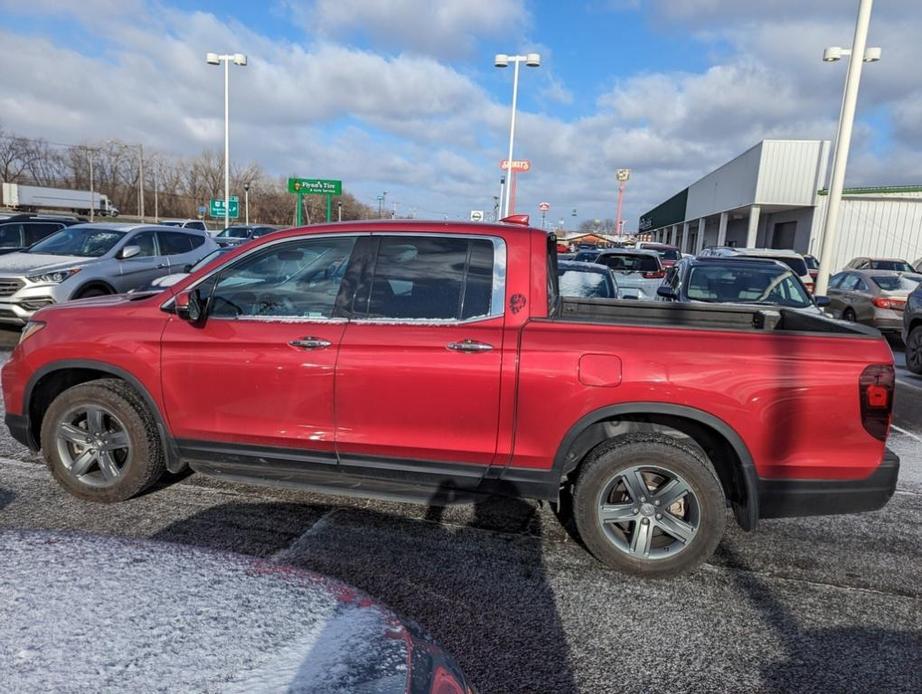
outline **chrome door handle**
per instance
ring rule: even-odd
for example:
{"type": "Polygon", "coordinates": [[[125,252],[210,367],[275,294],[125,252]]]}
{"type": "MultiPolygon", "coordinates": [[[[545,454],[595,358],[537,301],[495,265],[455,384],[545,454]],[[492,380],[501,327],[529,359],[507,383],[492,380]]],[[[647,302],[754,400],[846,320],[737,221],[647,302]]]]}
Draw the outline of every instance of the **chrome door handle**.
{"type": "Polygon", "coordinates": [[[458,342],[452,342],[447,345],[447,349],[454,351],[465,352],[486,352],[493,349],[492,345],[469,339],[458,342]]]}
{"type": "Polygon", "coordinates": [[[289,344],[295,347],[312,350],[315,349],[323,349],[329,347],[332,343],[329,341],[321,338],[313,337],[304,337],[290,342],[289,344]]]}

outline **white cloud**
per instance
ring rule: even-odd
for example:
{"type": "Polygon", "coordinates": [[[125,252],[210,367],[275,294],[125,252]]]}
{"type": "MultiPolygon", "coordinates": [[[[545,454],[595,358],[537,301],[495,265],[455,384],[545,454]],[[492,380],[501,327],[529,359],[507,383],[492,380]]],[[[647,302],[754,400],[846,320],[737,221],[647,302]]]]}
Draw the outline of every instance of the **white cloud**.
{"type": "Polygon", "coordinates": [[[340,38],[358,35],[372,40],[379,45],[404,51],[418,52],[443,57],[456,57],[469,54],[480,40],[487,38],[511,37],[518,40],[530,25],[530,17],[523,0],[393,0],[384,3],[379,0],[316,0],[307,6],[294,2],[287,3],[309,32],[340,38]]]}

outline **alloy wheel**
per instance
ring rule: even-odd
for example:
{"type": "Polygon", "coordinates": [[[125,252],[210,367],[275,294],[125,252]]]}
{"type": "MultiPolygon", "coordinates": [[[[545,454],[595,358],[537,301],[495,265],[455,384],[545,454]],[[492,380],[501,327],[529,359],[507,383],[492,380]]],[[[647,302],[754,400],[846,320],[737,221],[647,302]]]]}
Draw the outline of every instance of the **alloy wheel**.
{"type": "Polygon", "coordinates": [[[68,473],[81,482],[93,486],[108,486],[115,483],[123,473],[132,451],[130,438],[124,425],[110,410],[98,405],[87,405],[71,409],[61,420],[55,433],[56,444],[60,458],[68,473]]]}
{"type": "Polygon", "coordinates": [[[699,528],[701,508],[697,497],[688,482],[672,471],[656,466],[633,466],[617,473],[603,487],[597,499],[597,518],[608,540],[621,551],[635,558],[655,560],[676,555],[687,547],[695,536],[699,528]]]}
{"type": "Polygon", "coordinates": [[[910,333],[906,347],[906,353],[907,366],[913,373],[922,374],[922,329],[916,328],[910,333]]]}

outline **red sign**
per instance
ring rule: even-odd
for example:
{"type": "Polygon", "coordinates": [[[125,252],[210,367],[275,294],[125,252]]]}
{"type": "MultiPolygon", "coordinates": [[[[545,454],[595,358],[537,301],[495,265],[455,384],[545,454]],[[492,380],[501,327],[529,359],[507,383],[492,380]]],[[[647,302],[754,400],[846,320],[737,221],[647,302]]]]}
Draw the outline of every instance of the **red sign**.
{"type": "Polygon", "coordinates": [[[542,212],[546,212],[551,209],[549,208],[551,207],[550,203],[546,202],[540,202],[538,206],[538,209],[542,212]]]}
{"type": "MultiPolygon", "coordinates": [[[[517,171],[526,172],[530,170],[531,162],[528,160],[512,160],[512,167],[513,171],[517,171]]],[[[508,160],[503,159],[500,163],[500,169],[505,171],[509,169],[508,160]]]]}

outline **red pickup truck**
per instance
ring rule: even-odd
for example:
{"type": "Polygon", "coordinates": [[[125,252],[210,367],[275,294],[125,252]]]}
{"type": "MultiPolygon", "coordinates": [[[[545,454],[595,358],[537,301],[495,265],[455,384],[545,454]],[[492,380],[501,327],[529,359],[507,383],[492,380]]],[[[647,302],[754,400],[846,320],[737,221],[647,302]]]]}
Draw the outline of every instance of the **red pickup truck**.
{"type": "Polygon", "coordinates": [[[894,390],[892,352],[876,330],[776,307],[696,305],[558,297],[555,237],[521,223],[479,225],[399,220],[322,225],[274,233],[222,256],[164,293],[97,298],[44,309],[29,323],[2,374],[7,424],[16,439],[43,453],[57,482],[82,499],[111,502],[127,499],[182,466],[226,479],[439,504],[474,500],[489,493],[542,499],[571,510],[584,543],[595,556],[612,567],[644,575],[670,575],[694,566],[711,555],[722,535],[729,505],[742,528],[753,529],[760,518],[864,511],[882,508],[894,491],[900,461],[885,448],[894,390]]]}

